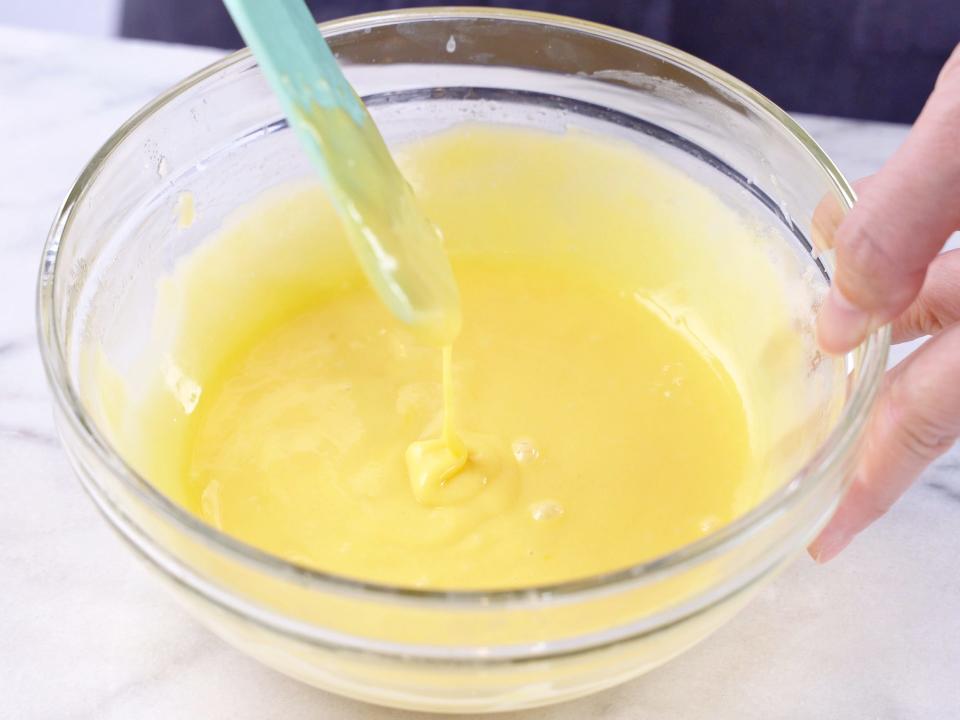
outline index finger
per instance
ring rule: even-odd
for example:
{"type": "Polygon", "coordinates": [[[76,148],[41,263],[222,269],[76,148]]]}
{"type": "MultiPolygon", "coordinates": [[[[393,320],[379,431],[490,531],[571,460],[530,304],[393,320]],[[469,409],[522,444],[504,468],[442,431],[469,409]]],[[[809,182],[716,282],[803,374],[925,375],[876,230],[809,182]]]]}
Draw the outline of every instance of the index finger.
{"type": "Polygon", "coordinates": [[[891,320],[908,307],[922,286],[927,266],[942,248],[950,234],[960,226],[960,58],[959,45],[941,73],[934,90],[906,141],[864,189],[854,208],[840,226],[836,234],[837,268],[830,294],[824,304],[818,323],[818,337],[823,350],[836,353],[847,351],[859,344],[870,330],[891,320]]]}

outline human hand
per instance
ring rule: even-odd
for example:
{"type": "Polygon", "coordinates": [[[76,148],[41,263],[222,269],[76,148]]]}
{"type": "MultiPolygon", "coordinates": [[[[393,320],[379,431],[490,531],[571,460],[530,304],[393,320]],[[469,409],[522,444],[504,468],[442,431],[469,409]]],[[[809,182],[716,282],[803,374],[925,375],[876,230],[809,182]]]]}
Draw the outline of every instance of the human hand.
{"type": "Polygon", "coordinates": [[[817,322],[818,341],[825,352],[836,354],[854,349],[872,330],[892,321],[894,343],[928,335],[935,336],[888,373],[875,406],[852,483],[836,514],[808,549],[815,560],[825,562],[836,556],[862,530],[885,513],[930,462],[948,450],[960,435],[960,248],[939,255],[951,233],[960,228],[960,45],[941,72],[935,88],[906,141],[877,174],[858,185],[859,200],[833,236],[838,268],[817,322]]]}

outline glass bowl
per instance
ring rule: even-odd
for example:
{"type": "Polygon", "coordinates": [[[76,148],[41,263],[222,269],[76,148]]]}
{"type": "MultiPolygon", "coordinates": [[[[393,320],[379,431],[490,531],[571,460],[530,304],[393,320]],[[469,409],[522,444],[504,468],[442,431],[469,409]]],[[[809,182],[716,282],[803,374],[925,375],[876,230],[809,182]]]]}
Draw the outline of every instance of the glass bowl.
{"type": "MultiPolygon", "coordinates": [[[[81,369],[85,350],[98,344],[118,357],[144,343],[158,278],[170,272],[177,259],[197,248],[232,210],[271,186],[312,175],[249,53],[231,54],[164,93],[123,125],[89,163],[69,194],[45,245],[38,290],[38,333],[63,445],[88,494],[125,541],[208,626],[237,647],[284,673],[333,692],[390,706],[448,712],[484,712],[536,706],[594,692],[645,672],[687,648],[721,625],[816,535],[838,502],[884,368],[890,335],[883,329],[839,362],[838,405],[798,435],[808,440],[792,471],[772,479],[774,488],[754,510],[694,543],[622,571],[553,586],[489,592],[434,592],[368,584],[299,566],[227,537],[173,502],[125,464],[90,411],[81,369]],[[187,189],[196,201],[197,221],[186,232],[175,231],[177,199],[187,189]]],[[[808,287],[798,331],[809,334],[818,295],[830,280],[831,259],[814,251],[852,204],[853,191],[824,153],[791,118],[751,89],[707,64],[661,44],[604,26],[548,15],[501,10],[425,9],[368,15],[325,24],[322,30],[391,143],[466,121],[525,125],[557,132],[572,124],[626,139],[687,172],[769,232],[808,287]]],[[[811,373],[824,359],[811,352],[811,373]]]]}

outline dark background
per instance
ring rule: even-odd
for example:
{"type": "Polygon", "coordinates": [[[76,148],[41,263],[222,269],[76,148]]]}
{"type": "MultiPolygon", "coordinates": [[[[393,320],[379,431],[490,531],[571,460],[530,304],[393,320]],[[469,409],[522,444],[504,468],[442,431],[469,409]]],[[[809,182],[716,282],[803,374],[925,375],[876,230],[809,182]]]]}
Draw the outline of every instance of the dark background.
{"type": "MultiPolygon", "coordinates": [[[[960,39],[960,0],[474,0],[467,2],[380,0],[310,0],[310,5],[318,21],[371,11],[444,4],[507,7],[555,12],[617,26],[669,43],[706,60],[739,77],[788,110],[912,123],[933,87],[939,70],[960,39]]],[[[229,48],[243,45],[220,0],[126,0],[121,23],[124,36],[229,48]]]]}

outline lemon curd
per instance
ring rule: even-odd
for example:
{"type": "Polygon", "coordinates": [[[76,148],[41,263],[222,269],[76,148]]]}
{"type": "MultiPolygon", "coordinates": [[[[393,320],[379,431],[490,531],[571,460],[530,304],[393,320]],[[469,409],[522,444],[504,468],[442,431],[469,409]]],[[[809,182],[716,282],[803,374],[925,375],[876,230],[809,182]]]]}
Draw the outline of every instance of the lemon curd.
{"type": "Polygon", "coordinates": [[[558,582],[623,568],[696,540],[751,508],[769,489],[764,482],[821,437],[802,431],[813,407],[822,426],[822,396],[811,400],[809,359],[782,276],[756,229],[706,188],[629,144],[574,131],[561,134],[465,125],[408,145],[397,156],[425,212],[441,230],[460,289],[463,329],[444,356],[390,316],[360,274],[322,189],[311,185],[274,189],[235,218],[178,266],[159,288],[154,337],[134,371],[122,372],[100,353],[87,368],[97,377],[99,417],[129,462],[168,495],[222,531],[299,564],[368,581],[432,588],[505,588],[558,582]]]}

